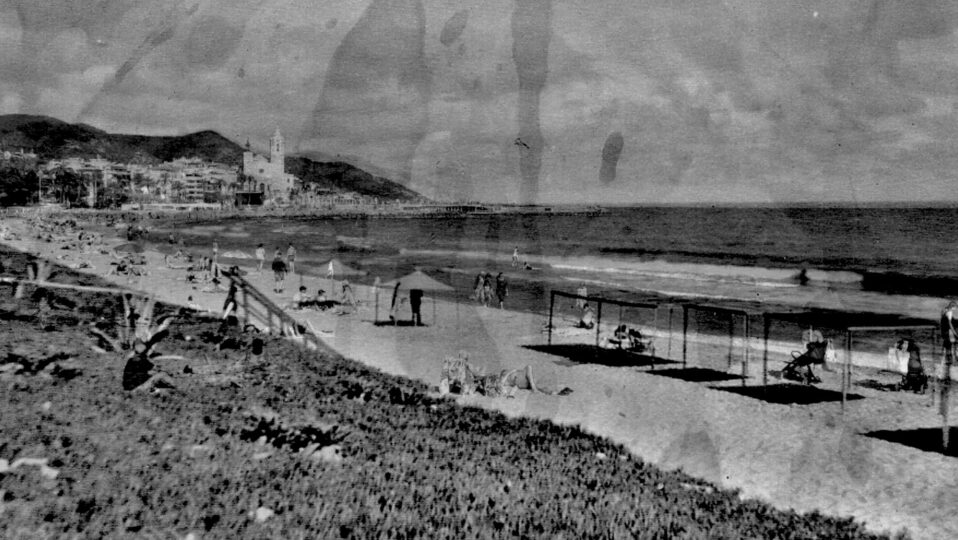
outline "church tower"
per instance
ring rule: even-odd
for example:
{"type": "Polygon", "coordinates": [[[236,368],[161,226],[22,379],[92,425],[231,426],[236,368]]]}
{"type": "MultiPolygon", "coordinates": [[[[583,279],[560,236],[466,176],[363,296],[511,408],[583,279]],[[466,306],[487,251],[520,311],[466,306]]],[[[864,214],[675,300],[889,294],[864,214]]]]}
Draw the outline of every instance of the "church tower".
{"type": "Polygon", "coordinates": [[[285,155],[284,140],[278,127],[277,127],[269,141],[270,147],[270,163],[275,173],[281,175],[285,172],[284,161],[285,155]]]}

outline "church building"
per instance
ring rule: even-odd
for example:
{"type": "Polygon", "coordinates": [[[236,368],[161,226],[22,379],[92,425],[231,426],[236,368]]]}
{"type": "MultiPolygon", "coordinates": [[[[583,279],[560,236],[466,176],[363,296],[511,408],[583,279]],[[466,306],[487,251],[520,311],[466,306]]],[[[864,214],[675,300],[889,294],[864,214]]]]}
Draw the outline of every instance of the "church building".
{"type": "Polygon", "coordinates": [[[243,158],[243,166],[242,173],[251,183],[249,191],[259,191],[264,199],[280,202],[289,200],[291,191],[295,188],[295,175],[285,173],[285,153],[284,140],[278,127],[269,141],[269,158],[252,153],[248,139],[243,158]]]}

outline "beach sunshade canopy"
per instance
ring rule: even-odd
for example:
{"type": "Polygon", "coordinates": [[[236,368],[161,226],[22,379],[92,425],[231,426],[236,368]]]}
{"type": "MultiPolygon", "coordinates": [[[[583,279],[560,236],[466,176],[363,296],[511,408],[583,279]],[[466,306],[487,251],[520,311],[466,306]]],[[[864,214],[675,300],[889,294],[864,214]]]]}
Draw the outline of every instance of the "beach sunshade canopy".
{"type": "Polygon", "coordinates": [[[362,276],[367,274],[367,272],[362,270],[351,267],[343,263],[338,259],[334,258],[322,264],[320,268],[322,274],[328,274],[330,266],[332,266],[333,274],[338,277],[343,276],[362,276]]]}
{"type": "Polygon", "coordinates": [[[382,285],[384,289],[394,288],[397,282],[400,283],[400,290],[418,290],[435,292],[442,291],[453,291],[454,288],[430,277],[421,271],[417,270],[406,276],[391,281],[382,285]]]}
{"type": "Polygon", "coordinates": [[[119,253],[123,252],[132,253],[142,253],[146,250],[142,244],[134,242],[130,242],[115,246],[113,249],[114,251],[119,253]]]}

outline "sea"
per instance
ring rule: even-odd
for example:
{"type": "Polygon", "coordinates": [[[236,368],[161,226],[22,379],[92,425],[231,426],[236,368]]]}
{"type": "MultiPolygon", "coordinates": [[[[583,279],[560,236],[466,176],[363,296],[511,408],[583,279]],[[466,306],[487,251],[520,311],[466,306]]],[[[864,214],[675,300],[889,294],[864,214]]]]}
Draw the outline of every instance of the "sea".
{"type": "MultiPolygon", "coordinates": [[[[589,294],[636,302],[667,302],[772,312],[813,310],[824,313],[875,314],[935,320],[949,298],[958,297],[958,242],[955,235],[958,208],[804,206],[800,207],[698,207],[618,207],[591,214],[493,214],[448,218],[246,218],[173,225],[191,247],[203,251],[216,239],[222,252],[251,256],[258,243],[265,243],[269,259],[277,248],[284,253],[291,242],[297,249],[297,270],[316,277],[325,275],[325,262],[334,257],[367,273],[349,278],[370,285],[377,276],[384,282],[418,269],[456,289],[444,295],[470,303],[476,277],[481,272],[502,273],[509,284],[508,308],[547,313],[552,289],[572,293],[585,288],[589,294]]],[[[248,258],[237,263],[250,265],[248,258]]]]}

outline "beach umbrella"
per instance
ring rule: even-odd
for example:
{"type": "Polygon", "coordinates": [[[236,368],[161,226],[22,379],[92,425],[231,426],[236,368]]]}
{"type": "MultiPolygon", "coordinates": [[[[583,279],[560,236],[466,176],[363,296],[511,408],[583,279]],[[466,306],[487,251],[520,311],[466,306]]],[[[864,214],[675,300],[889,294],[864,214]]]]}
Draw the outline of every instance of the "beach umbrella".
{"type": "Polygon", "coordinates": [[[113,250],[118,253],[126,252],[129,253],[142,253],[145,251],[145,247],[142,244],[134,242],[130,242],[121,244],[114,247],[113,250]]]}
{"type": "MultiPolygon", "coordinates": [[[[383,284],[383,288],[393,288],[394,294],[400,290],[407,291],[419,290],[425,292],[437,292],[454,291],[454,288],[430,277],[421,271],[417,270],[410,274],[383,284]]],[[[433,309],[434,313],[433,320],[437,318],[435,314],[436,310],[435,300],[433,300],[433,309]]],[[[378,295],[377,297],[377,313],[378,311],[378,295]]]]}
{"type": "Polygon", "coordinates": [[[383,288],[394,288],[397,282],[400,284],[400,290],[421,290],[425,292],[442,292],[455,290],[454,288],[430,277],[421,271],[417,270],[410,274],[383,284],[383,288]]]}

